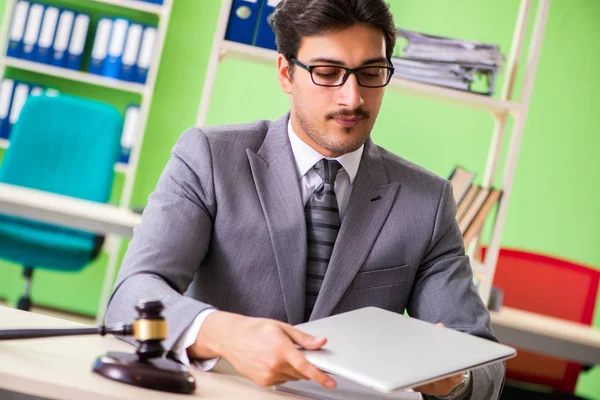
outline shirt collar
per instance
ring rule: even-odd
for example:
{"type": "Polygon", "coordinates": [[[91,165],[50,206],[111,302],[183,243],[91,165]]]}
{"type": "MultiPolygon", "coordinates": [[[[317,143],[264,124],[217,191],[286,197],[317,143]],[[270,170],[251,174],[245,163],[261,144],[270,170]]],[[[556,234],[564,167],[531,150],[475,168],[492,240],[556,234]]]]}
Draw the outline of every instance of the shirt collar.
{"type": "MultiPolygon", "coordinates": [[[[292,127],[290,118],[288,122],[288,134],[297,169],[299,180],[319,161],[324,158],[331,159],[333,158],[325,157],[298,137],[292,127]]],[[[342,166],[348,175],[350,180],[350,184],[352,185],[357,174],[364,147],[364,143],[360,148],[352,152],[344,154],[335,158],[342,166]]]]}

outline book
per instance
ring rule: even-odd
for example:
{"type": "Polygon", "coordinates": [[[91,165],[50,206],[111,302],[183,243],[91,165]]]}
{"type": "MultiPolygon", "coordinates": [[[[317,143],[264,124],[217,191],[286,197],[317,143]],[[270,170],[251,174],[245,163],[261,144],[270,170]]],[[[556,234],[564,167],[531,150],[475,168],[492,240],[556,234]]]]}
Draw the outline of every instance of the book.
{"type": "Polygon", "coordinates": [[[464,216],[469,207],[472,203],[476,196],[479,191],[480,187],[476,185],[471,185],[467,192],[463,198],[460,202],[457,207],[456,218],[457,221],[460,221],[464,216]]]}
{"type": "Polygon", "coordinates": [[[460,166],[456,166],[451,174],[449,179],[452,185],[454,198],[457,205],[462,199],[467,192],[473,181],[475,177],[475,173],[467,170],[460,166]]]}
{"type": "Polygon", "coordinates": [[[479,211],[485,202],[490,191],[490,190],[485,188],[481,188],[475,197],[472,202],[468,207],[463,217],[458,221],[461,233],[464,236],[465,233],[470,224],[472,223],[476,216],[479,211]]]}
{"type": "Polygon", "coordinates": [[[463,239],[466,246],[476,235],[479,234],[487,218],[495,205],[499,200],[501,196],[502,191],[495,189],[491,189],[485,201],[476,214],[476,215],[471,223],[468,227],[463,235],[463,239]]]}

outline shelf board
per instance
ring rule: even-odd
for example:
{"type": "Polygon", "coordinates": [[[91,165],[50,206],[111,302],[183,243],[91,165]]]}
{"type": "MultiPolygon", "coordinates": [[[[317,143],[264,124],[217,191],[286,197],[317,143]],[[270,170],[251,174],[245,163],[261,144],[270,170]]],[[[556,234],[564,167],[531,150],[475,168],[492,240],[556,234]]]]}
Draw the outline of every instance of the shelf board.
{"type": "MultiPolygon", "coordinates": [[[[389,87],[393,90],[402,93],[469,107],[469,108],[486,110],[494,114],[518,113],[522,109],[519,103],[495,99],[488,96],[437,86],[416,82],[394,77],[391,81],[389,87]]],[[[228,56],[238,59],[252,61],[273,66],[278,54],[276,51],[229,41],[223,41],[220,47],[222,58],[228,56]]]]}
{"type": "Polygon", "coordinates": [[[138,83],[127,82],[116,79],[105,77],[98,75],[68,69],[11,57],[1,57],[0,63],[4,63],[6,67],[10,67],[18,69],[61,78],[65,79],[89,84],[132,93],[143,94],[145,90],[145,86],[138,83]]]}
{"type": "Polygon", "coordinates": [[[160,15],[165,11],[163,6],[157,4],[149,3],[139,0],[91,0],[92,2],[112,5],[128,9],[140,11],[153,14],[160,15]]]}

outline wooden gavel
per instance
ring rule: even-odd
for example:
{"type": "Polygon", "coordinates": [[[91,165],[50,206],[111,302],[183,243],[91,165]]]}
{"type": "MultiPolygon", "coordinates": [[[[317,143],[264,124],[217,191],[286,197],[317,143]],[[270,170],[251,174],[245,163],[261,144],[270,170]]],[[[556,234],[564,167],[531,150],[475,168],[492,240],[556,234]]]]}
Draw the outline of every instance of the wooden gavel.
{"type": "Polygon", "coordinates": [[[127,336],[133,336],[137,343],[135,354],[120,352],[111,352],[96,359],[93,365],[93,371],[107,378],[129,384],[151,389],[183,394],[191,394],[195,392],[196,384],[194,377],[190,374],[187,367],[178,362],[164,357],[165,350],[161,342],[167,338],[167,323],[161,313],[164,308],[162,302],[155,300],[140,300],[135,308],[138,313],[138,318],[131,324],[119,324],[111,326],[101,325],[97,327],[65,329],[20,329],[0,330],[0,340],[17,340],[63,336],[84,335],[100,335],[113,334],[127,336]]]}

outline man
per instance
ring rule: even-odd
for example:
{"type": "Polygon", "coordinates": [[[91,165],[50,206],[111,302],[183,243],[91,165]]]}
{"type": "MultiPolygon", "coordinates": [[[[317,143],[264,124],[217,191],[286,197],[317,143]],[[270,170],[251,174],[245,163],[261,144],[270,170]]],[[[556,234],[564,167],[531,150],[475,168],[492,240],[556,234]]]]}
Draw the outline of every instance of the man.
{"type": "MultiPolygon", "coordinates": [[[[327,338],[314,338],[295,329],[292,325],[367,306],[376,306],[449,327],[492,340],[489,316],[472,283],[470,268],[455,217],[456,207],[449,182],[378,147],[369,138],[392,73],[390,59],[395,43],[395,27],[388,7],[383,0],[283,0],[271,17],[278,44],[278,79],[283,90],[290,96],[290,113],[273,122],[260,121],[244,125],[192,128],[181,136],[150,200],[126,254],[106,316],[112,322],[134,319],[134,304],[142,297],[159,297],[165,304],[169,330],[165,346],[187,362],[187,357],[204,362],[204,369],[210,369],[216,357],[224,357],[242,373],[260,385],[272,385],[299,379],[311,379],[332,389],[336,382],[307,362],[295,345],[314,350],[323,346],[327,338]]],[[[500,395],[504,376],[503,362],[416,388],[424,394],[444,398],[494,399],[500,395]]]]}

